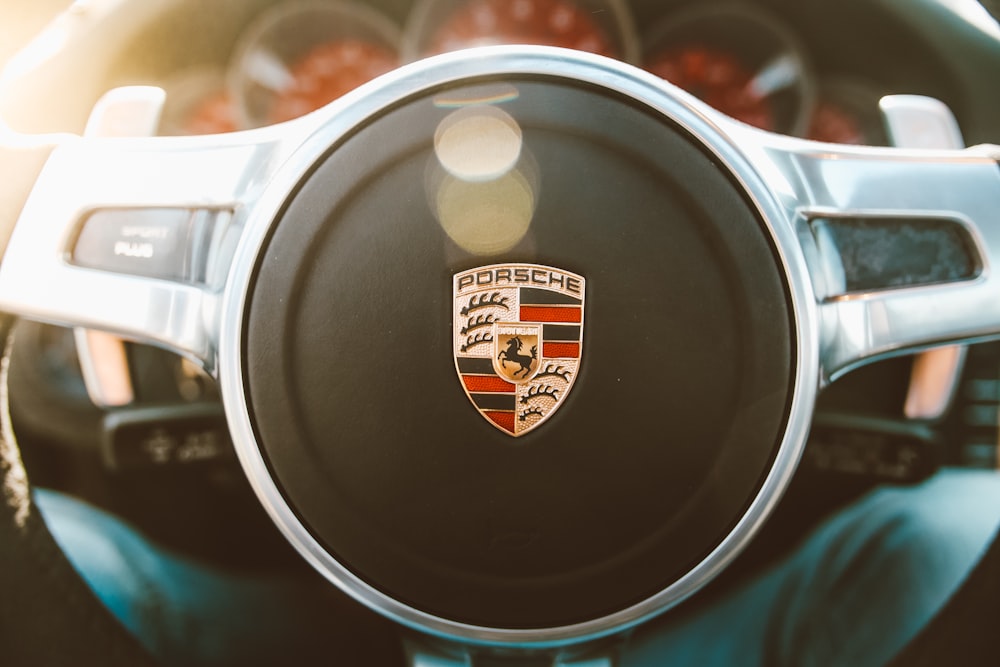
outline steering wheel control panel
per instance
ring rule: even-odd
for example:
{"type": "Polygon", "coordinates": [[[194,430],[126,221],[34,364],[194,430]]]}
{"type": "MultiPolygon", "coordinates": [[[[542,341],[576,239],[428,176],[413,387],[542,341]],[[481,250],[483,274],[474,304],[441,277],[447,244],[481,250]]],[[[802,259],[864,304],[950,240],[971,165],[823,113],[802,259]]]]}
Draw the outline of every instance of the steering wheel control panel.
{"type": "Polygon", "coordinates": [[[107,209],[94,211],[87,216],[69,255],[73,263],[84,267],[146,277],[201,283],[206,282],[209,263],[208,252],[213,247],[212,238],[220,229],[225,229],[225,219],[230,215],[226,211],[150,208],[146,209],[107,209]]]}

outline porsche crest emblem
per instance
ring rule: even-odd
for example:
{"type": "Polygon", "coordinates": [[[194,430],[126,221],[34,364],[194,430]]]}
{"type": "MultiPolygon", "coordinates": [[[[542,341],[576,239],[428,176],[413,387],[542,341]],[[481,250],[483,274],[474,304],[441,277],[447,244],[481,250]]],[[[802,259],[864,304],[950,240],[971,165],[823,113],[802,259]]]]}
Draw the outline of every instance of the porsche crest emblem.
{"type": "Polygon", "coordinates": [[[515,437],[526,434],[546,421],[564,402],[577,377],[582,353],[585,291],[585,279],[578,275],[550,267],[531,264],[501,264],[476,268],[455,275],[453,290],[453,340],[456,368],[464,390],[479,413],[496,428],[515,437]]]}

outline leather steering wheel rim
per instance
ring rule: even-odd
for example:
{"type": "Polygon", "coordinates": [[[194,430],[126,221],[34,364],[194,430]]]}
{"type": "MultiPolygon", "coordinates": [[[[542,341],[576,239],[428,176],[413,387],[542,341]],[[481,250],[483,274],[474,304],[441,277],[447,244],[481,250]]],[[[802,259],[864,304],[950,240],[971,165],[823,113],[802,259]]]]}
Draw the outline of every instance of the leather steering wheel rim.
{"type": "MultiPolygon", "coordinates": [[[[3,427],[0,431],[0,473],[4,492],[0,510],[0,624],[0,644],[7,664],[102,664],[111,667],[150,666],[158,664],[99,600],[75,570],[55,541],[38,509],[32,502],[30,480],[22,464],[16,440],[12,435],[6,401],[6,371],[3,375],[3,427]]],[[[0,322],[0,345],[4,350],[0,365],[6,370],[9,360],[9,344],[14,319],[5,316],[0,322]]]]}

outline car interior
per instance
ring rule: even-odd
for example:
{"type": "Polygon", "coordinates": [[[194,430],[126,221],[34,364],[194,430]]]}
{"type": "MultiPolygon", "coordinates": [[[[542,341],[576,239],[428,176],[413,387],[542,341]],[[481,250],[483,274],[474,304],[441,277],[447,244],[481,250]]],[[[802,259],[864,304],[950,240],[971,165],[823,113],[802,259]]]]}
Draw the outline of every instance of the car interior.
{"type": "MultiPolygon", "coordinates": [[[[328,590],[336,628],[330,629],[328,664],[576,664],[539,656],[533,637],[508,642],[490,634],[481,642],[448,625],[425,627],[403,612],[331,583],[324,557],[289,539],[289,527],[276,525],[276,513],[253,473],[258,461],[234,444],[232,390],[221,385],[227,360],[239,358],[245,366],[248,411],[268,416],[245,426],[262,442],[310,443],[345,438],[338,458],[340,490],[348,505],[366,484],[382,499],[370,501],[373,523],[404,533],[422,555],[450,565],[452,556],[426,546],[418,532],[446,531],[447,527],[421,528],[424,501],[438,513],[454,506],[456,525],[475,526],[467,515],[496,501],[473,478],[451,489],[428,488],[403,476],[395,463],[392,474],[370,473],[383,454],[365,447],[370,438],[418,452],[401,457],[419,478],[441,452],[431,442],[448,439],[451,427],[440,424],[457,418],[465,441],[480,438],[521,453],[545,445],[547,434],[567,432],[544,460],[531,460],[539,471],[577,475],[592,486],[579,501],[599,517],[604,475],[625,478],[614,484],[636,485],[636,500],[624,502],[617,520],[622,535],[575,517],[573,541],[591,559],[611,558],[605,552],[616,540],[638,540],[629,531],[634,522],[663,520],[640,511],[657,487],[658,472],[638,463],[580,473],[567,442],[614,448],[631,439],[682,441],[712,422],[768,401],[775,384],[813,379],[815,403],[801,409],[808,423],[790,470],[755,527],[691,597],[661,603],[655,613],[676,613],[707,603],[786,556],[822,521],[878,485],[916,485],[945,466],[995,470],[1000,466],[1000,329],[981,324],[955,327],[956,334],[915,336],[797,376],[776,361],[738,381],[726,378],[745,354],[776,360],[803,332],[786,335],[789,326],[767,301],[729,306],[725,316],[710,317],[715,301],[665,306],[666,297],[652,305],[649,277],[661,275],[628,266],[632,247],[671,243],[674,237],[611,235],[595,243],[515,231],[483,250],[448,229],[447,206],[468,214],[468,202],[442,200],[455,173],[439,150],[443,169],[415,167],[416,195],[390,172],[379,185],[369,162],[392,152],[392,162],[406,165],[415,149],[404,142],[408,128],[428,124],[421,111],[385,103],[397,88],[417,79],[422,58],[438,57],[425,76],[446,81],[450,67],[487,82],[485,92],[471,87],[454,95],[486,95],[488,109],[521,109],[525,136],[536,130],[541,138],[534,156],[517,156],[517,185],[543,198],[562,190],[549,165],[544,131],[568,136],[601,136],[617,113],[610,109],[603,121],[578,118],[568,111],[595,98],[598,77],[533,109],[525,101],[545,83],[547,60],[535,72],[510,76],[518,90],[510,93],[486,74],[488,55],[460,62],[462,49],[498,45],[548,45],[602,57],[552,56],[553,73],[572,66],[596,71],[605,56],[635,68],[634,80],[651,89],[663,79],[679,89],[680,104],[698,118],[681,124],[721,128],[732,137],[782,136],[818,156],[830,145],[865,148],[959,149],[1000,142],[1000,3],[974,0],[80,0],[64,3],[16,2],[0,11],[9,31],[20,21],[24,35],[10,36],[11,52],[0,80],[0,145],[16,137],[168,137],[178,152],[210,145],[235,152],[243,135],[292,163],[326,131],[337,149],[317,148],[309,166],[291,178],[277,167],[268,176],[296,195],[291,204],[261,195],[262,208],[302,217],[302,224],[261,233],[260,244],[284,244],[302,256],[322,257],[342,269],[309,273],[275,260],[258,262],[237,355],[215,350],[202,356],[180,333],[159,338],[138,334],[129,324],[98,331],[107,302],[135,312],[167,307],[128,301],[130,293],[92,293],[92,302],[60,310],[30,303],[35,294],[16,277],[0,281],[6,344],[2,370],[4,441],[17,440],[12,459],[7,448],[5,478],[22,469],[31,485],[74,496],[131,524],[158,548],[223,572],[242,576],[291,577],[328,590]],[[471,350],[487,338],[473,339],[473,326],[496,326],[502,317],[500,294],[518,296],[522,312],[548,318],[555,305],[578,304],[582,319],[550,319],[536,329],[510,327],[505,355],[520,372],[550,373],[520,403],[538,407],[499,421],[477,389],[469,389],[464,340],[471,350]],[[435,184],[438,200],[430,204],[457,251],[437,238],[371,239],[346,205],[343,232],[323,233],[311,211],[364,190],[368,214],[392,218],[381,206],[395,191],[424,207],[422,188],[435,184]],[[658,390],[625,395],[604,410],[604,402],[587,403],[598,380],[614,386],[615,372],[594,359],[624,354],[627,343],[611,343],[601,318],[630,326],[632,341],[658,339],[656,351],[695,346],[697,339],[716,336],[710,365],[689,369],[683,361],[661,366],[651,346],[649,376],[635,372],[658,390]],[[533,367],[536,349],[509,341],[515,335],[536,338],[538,348],[566,350],[566,338],[548,341],[552,323],[575,323],[588,332],[586,351],[567,362],[554,351],[533,367]],[[496,285],[482,292],[480,302],[450,300],[451,292],[429,297],[422,272],[451,290],[451,274],[440,279],[437,252],[456,275],[455,299],[460,299],[459,268],[473,271],[467,284],[484,285],[487,272],[496,285]],[[944,130],[897,123],[891,100],[909,105],[912,95],[944,104],[933,109],[944,130]],[[274,339],[302,336],[328,351],[322,363],[300,356],[295,344],[276,360],[266,357],[274,339]],[[483,644],[489,658],[439,663],[427,656],[445,655],[433,642],[483,644]],[[156,107],[134,121],[114,118],[113,89],[139,90],[132,102],[156,107]],[[608,256],[581,271],[553,251],[546,255],[547,242],[608,256]],[[363,298],[391,275],[393,298],[385,313],[368,314],[363,298]],[[547,291],[514,286],[518,267],[546,268],[547,291]],[[666,403],[692,401],[686,421],[673,426],[652,420],[666,403]],[[612,283],[644,317],[607,307],[598,290],[612,283]],[[576,270],[587,279],[587,300],[552,296],[576,270]],[[406,321],[420,321],[421,308],[445,333],[405,336],[406,321]],[[472,407],[448,384],[448,400],[430,396],[441,384],[455,383],[454,366],[472,407]],[[427,396],[408,384],[407,393],[393,385],[395,375],[425,379],[427,396]],[[319,307],[289,306],[277,294],[294,294],[296,303],[337,303],[337,317],[319,307]],[[330,183],[357,169],[358,181],[340,194],[330,183]],[[336,367],[347,379],[333,386],[313,377],[336,367]],[[380,122],[338,121],[362,107],[380,122]],[[580,383],[557,384],[566,369],[582,369],[580,383]],[[662,367],[686,381],[684,389],[671,389],[662,367]],[[585,409],[590,414],[581,427],[565,425],[585,409]],[[309,282],[340,285],[351,297],[309,282]],[[717,122],[702,102],[730,119],[717,122]],[[363,138],[376,149],[352,152],[363,138]],[[394,408],[372,407],[384,395],[394,408]],[[289,394],[309,407],[285,405],[289,394]]],[[[60,554],[37,517],[26,539],[18,531],[24,528],[11,509],[1,536],[0,651],[9,647],[14,661],[6,664],[154,664],[146,653],[105,613],[60,554]],[[27,576],[26,562],[48,573],[27,576]]],[[[833,239],[850,295],[908,288],[919,297],[939,284],[975,280],[990,272],[987,259],[976,257],[980,234],[951,214],[925,220],[907,215],[889,196],[881,218],[849,210],[809,218],[817,239],[833,239]]],[[[540,627],[571,627],[650,598],[647,583],[590,600],[572,598],[579,615],[537,601],[533,612],[477,580],[470,587],[479,604],[448,596],[432,567],[404,560],[384,566],[381,557],[346,567],[364,581],[390,581],[414,607],[464,626],[533,630],[540,627]]],[[[243,225],[239,206],[227,212],[213,203],[182,215],[189,229],[183,278],[173,254],[165,265],[145,264],[152,256],[148,239],[121,236],[111,257],[93,222],[128,231],[130,208],[91,204],[61,259],[75,270],[131,274],[141,264],[152,282],[163,278],[200,289],[230,290],[213,254],[225,230],[243,225]]],[[[949,607],[898,659],[896,664],[940,664],[946,656],[959,664],[989,664],[988,619],[996,620],[1000,556],[994,547],[949,607]]],[[[288,510],[330,551],[361,558],[384,547],[331,509],[329,519],[318,508],[336,504],[337,495],[300,491],[288,510]]],[[[756,281],[784,281],[758,267],[782,239],[755,244],[727,231],[704,232],[707,246],[734,257],[732,274],[718,281],[742,285],[718,303],[752,293],[756,281]]],[[[28,181],[15,196],[15,186],[0,201],[8,237],[42,165],[0,164],[5,179],[28,181]]],[[[283,454],[281,447],[263,445],[262,467],[282,476],[330,465],[323,456],[283,454]]],[[[653,138],[647,117],[628,120],[628,131],[609,128],[599,148],[616,141],[672,147],[653,138]]],[[[500,545],[537,542],[533,527],[520,530],[532,510],[515,505],[510,523],[491,539],[500,545]]],[[[577,562],[558,549],[540,552],[524,571],[546,570],[550,561],[577,562]]],[[[618,188],[617,174],[633,163],[611,157],[594,168],[618,188]]],[[[610,635],[559,636],[557,646],[587,646],[610,635]]],[[[699,195],[725,211],[729,196],[707,183],[699,195]]],[[[770,440],[760,456],[768,468],[781,459],[770,440]]],[[[533,491],[550,484],[525,471],[521,483],[533,491]]],[[[741,434],[775,427],[734,420],[741,434]]],[[[475,108],[468,101],[434,103],[437,109],[475,108]]],[[[461,465],[479,465],[459,456],[446,470],[460,477],[461,465]]],[[[562,505],[539,491],[539,503],[555,512],[562,505]]],[[[637,615],[622,624],[618,635],[654,614],[637,615]]],[[[489,562],[489,573],[509,573],[510,563],[489,562]]],[[[674,570],[657,576],[657,585],[682,579],[674,570]]],[[[745,498],[718,502],[738,506],[738,517],[750,503],[745,498]]],[[[786,139],[761,139],[762,154],[786,139]]],[[[580,152],[574,170],[597,161],[580,152]]],[[[524,191],[493,190],[508,202],[524,191]]],[[[708,471],[684,458],[677,469],[708,471]]],[[[590,200],[568,185],[562,196],[590,200]]],[[[9,248],[0,269],[16,266],[9,248]]],[[[289,660],[309,662],[290,647],[289,660]]],[[[233,265],[249,250],[233,249],[233,265]]],[[[683,276],[697,275],[693,257],[683,276]]],[[[928,314],[945,302],[927,301],[928,314]]],[[[146,204],[167,211],[172,202],[146,204]]],[[[689,570],[693,556],[677,556],[689,570]]],[[[734,531],[735,519],[717,520],[734,531]]],[[[783,408],[776,420],[793,420],[783,408]]],[[[392,222],[379,223],[377,230],[391,229],[392,222]]]]}

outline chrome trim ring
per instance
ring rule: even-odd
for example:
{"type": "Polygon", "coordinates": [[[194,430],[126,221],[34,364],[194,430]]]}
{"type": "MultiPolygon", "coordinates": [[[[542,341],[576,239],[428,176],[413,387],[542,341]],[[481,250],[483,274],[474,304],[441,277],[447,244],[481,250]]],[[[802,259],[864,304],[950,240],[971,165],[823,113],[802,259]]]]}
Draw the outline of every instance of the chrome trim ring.
{"type": "Polygon", "coordinates": [[[729,120],[660,79],[614,60],[556,48],[519,46],[485,48],[444,55],[409,65],[364,87],[320,112],[327,120],[306,139],[277,172],[247,218],[245,232],[237,250],[222,301],[218,366],[223,398],[238,456],[257,496],[284,535],[311,565],[346,593],[384,615],[417,630],[469,644],[542,648],[563,646],[612,634],[640,623],[687,598],[724,569],[757,533],[787,486],[804,447],[819,381],[818,315],[812,283],[797,231],[768,183],[746,157],[729,131],[737,127],[729,120]],[[683,128],[728,168],[767,227],[788,284],[795,329],[795,375],[787,425],[772,468],[740,522],[715,550],[683,577],[664,590],[628,608],[583,623],[540,629],[517,629],[474,626],[435,616],[400,602],[368,584],[327,553],[296,516],[278,488],[259,449],[248,412],[242,353],[243,324],[255,268],[270,231],[291,193],[328,149],[388,106],[444,85],[490,75],[534,75],[565,79],[599,86],[652,108],[683,128]]]}

